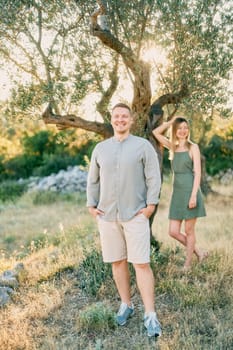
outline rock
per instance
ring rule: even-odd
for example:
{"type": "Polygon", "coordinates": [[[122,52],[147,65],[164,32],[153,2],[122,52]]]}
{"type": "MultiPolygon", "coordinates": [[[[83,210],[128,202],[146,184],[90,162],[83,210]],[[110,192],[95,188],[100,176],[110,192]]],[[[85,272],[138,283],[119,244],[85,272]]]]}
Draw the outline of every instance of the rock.
{"type": "Polygon", "coordinates": [[[87,176],[87,172],[81,169],[77,166],[72,167],[70,166],[65,170],[61,170],[56,174],[52,174],[46,177],[41,178],[37,178],[33,177],[28,179],[28,186],[27,184],[28,191],[49,191],[65,193],[76,192],[85,192],[86,190],[87,176]]]}
{"type": "Polygon", "coordinates": [[[232,181],[233,183],[233,169],[228,169],[220,178],[220,180],[219,180],[221,184],[225,185],[229,185],[232,181]]]}
{"type": "Polygon", "coordinates": [[[0,286],[4,286],[13,288],[17,288],[19,284],[18,281],[15,277],[13,277],[8,274],[9,275],[3,276],[5,275],[0,276],[0,286]]]}
{"type": "Polygon", "coordinates": [[[215,175],[214,175],[212,179],[209,175],[208,180],[210,183],[213,179],[218,181],[220,184],[225,185],[229,185],[233,184],[233,169],[230,168],[224,171],[221,171],[215,175]]]}
{"type": "Polygon", "coordinates": [[[7,304],[10,300],[10,296],[13,292],[13,289],[8,287],[1,287],[0,285],[0,307],[1,307],[7,304]]]}
{"type": "Polygon", "coordinates": [[[14,276],[18,279],[21,274],[25,272],[25,267],[23,263],[17,263],[14,268],[13,270],[14,276]]]}
{"type": "Polygon", "coordinates": [[[11,270],[5,270],[0,276],[0,307],[6,305],[10,300],[10,296],[19,285],[19,281],[18,280],[19,276],[25,269],[23,263],[19,263],[11,270]]]}

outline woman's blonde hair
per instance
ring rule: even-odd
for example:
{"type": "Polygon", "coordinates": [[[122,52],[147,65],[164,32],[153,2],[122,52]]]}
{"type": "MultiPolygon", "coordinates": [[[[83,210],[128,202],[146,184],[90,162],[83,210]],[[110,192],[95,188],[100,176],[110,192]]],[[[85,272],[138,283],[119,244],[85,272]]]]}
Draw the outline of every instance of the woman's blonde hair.
{"type": "MultiPolygon", "coordinates": [[[[178,140],[176,134],[177,134],[177,130],[180,124],[184,122],[187,124],[187,125],[189,129],[189,124],[187,120],[183,117],[177,117],[173,123],[172,126],[170,136],[171,148],[169,152],[169,159],[172,160],[174,156],[174,153],[178,144],[178,140]]],[[[192,143],[190,140],[190,129],[189,132],[186,143],[188,149],[190,149],[192,143]]]]}

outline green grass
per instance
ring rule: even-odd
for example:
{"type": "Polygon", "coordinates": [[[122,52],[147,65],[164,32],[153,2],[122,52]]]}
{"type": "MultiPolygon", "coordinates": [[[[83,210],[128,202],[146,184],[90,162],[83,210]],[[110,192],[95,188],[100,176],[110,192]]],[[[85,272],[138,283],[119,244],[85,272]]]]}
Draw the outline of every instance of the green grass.
{"type": "MultiPolygon", "coordinates": [[[[116,327],[114,315],[120,303],[112,277],[110,265],[102,262],[96,222],[88,213],[85,207],[85,196],[73,195],[67,198],[56,196],[50,205],[47,200],[51,194],[44,194],[44,199],[39,203],[34,202],[35,194],[26,194],[14,203],[5,203],[1,205],[0,241],[1,247],[0,272],[12,267],[19,261],[23,262],[26,268],[20,279],[21,286],[14,295],[12,303],[0,311],[0,349],[13,350],[19,349],[32,350],[84,350],[88,349],[145,350],[153,349],[166,350],[227,350],[232,348],[233,342],[232,326],[233,322],[233,293],[232,282],[233,270],[232,245],[232,212],[231,199],[226,196],[208,197],[206,203],[208,217],[198,220],[197,229],[197,244],[210,251],[209,258],[200,265],[194,257],[192,270],[187,274],[182,274],[180,270],[184,260],[184,249],[167,235],[168,222],[167,213],[170,191],[170,183],[164,182],[160,205],[153,226],[154,234],[161,244],[160,250],[153,248],[151,252],[151,265],[155,275],[156,309],[162,325],[163,335],[157,341],[147,338],[143,325],[143,307],[135,282],[135,277],[131,266],[132,281],[131,285],[132,299],[135,306],[135,314],[126,327],[116,327]]],[[[219,188],[229,194],[232,189],[219,188]]]]}
{"type": "Polygon", "coordinates": [[[26,190],[26,184],[21,184],[16,181],[12,180],[7,180],[0,183],[0,201],[5,202],[15,202],[26,190]]]}
{"type": "Polygon", "coordinates": [[[84,251],[85,259],[79,264],[78,268],[77,275],[79,282],[79,288],[85,291],[86,295],[97,297],[99,291],[106,281],[112,277],[110,264],[104,264],[102,258],[101,252],[94,248],[90,252],[84,251]]]}
{"type": "Polygon", "coordinates": [[[81,311],[78,317],[78,327],[79,331],[84,331],[93,333],[94,332],[99,332],[103,334],[103,336],[105,332],[116,328],[117,324],[116,325],[115,315],[112,309],[107,305],[101,302],[99,302],[92,304],[88,305],[84,308],[81,311]]]}

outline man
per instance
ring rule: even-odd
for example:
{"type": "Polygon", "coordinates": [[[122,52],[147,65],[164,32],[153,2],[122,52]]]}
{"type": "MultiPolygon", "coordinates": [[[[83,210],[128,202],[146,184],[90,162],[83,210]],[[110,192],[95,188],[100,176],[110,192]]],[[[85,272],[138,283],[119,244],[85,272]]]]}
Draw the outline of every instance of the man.
{"type": "Polygon", "coordinates": [[[103,258],[104,262],[110,262],[112,266],[113,277],[121,299],[121,304],[117,316],[118,325],[125,325],[129,317],[133,315],[134,309],[130,294],[130,278],[128,266],[128,262],[132,263],[135,270],[137,283],[145,309],[144,324],[147,329],[148,336],[161,336],[161,329],[155,312],[154,301],[154,277],[150,265],[150,239],[149,218],[153,213],[158,202],[161,182],[158,160],[156,153],[149,141],[129,133],[133,120],[130,108],[122,102],[113,107],[111,121],[114,132],[114,136],[98,144],[95,148],[92,155],[88,177],[87,190],[87,204],[90,214],[97,219],[103,258]]]}

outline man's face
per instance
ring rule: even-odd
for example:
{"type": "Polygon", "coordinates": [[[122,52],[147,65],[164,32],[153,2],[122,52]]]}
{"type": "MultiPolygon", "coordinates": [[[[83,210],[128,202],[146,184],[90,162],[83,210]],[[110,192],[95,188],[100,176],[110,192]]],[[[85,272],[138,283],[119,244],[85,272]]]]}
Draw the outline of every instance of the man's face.
{"type": "Polygon", "coordinates": [[[129,132],[130,129],[133,122],[133,119],[130,112],[127,108],[121,107],[117,107],[112,111],[111,122],[112,126],[115,132],[119,134],[123,134],[129,132]]]}

